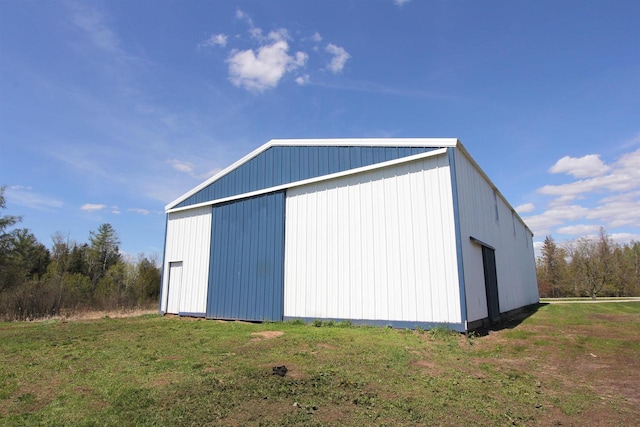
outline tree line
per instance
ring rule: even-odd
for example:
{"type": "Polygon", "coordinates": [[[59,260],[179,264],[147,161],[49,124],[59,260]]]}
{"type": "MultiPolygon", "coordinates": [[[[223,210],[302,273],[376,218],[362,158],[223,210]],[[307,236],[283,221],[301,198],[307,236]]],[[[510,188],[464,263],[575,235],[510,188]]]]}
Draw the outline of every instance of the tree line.
{"type": "MultiPolygon", "coordinates": [[[[87,243],[78,243],[59,233],[53,235],[50,249],[40,242],[28,228],[13,228],[23,220],[20,216],[0,215],[0,320],[22,320],[61,315],[70,315],[77,311],[125,309],[157,305],[160,289],[161,273],[154,261],[140,254],[135,262],[125,260],[119,250],[120,241],[114,228],[109,223],[101,224],[96,231],[90,231],[87,243]]],[[[4,194],[5,187],[0,187],[0,210],[7,209],[4,194]]]]}
{"type": "Polygon", "coordinates": [[[540,297],[589,297],[593,299],[602,297],[640,296],[640,242],[633,242],[626,244],[615,243],[609,236],[604,228],[600,228],[598,235],[594,237],[583,237],[558,245],[550,235],[546,237],[536,262],[539,292],[540,297]]]}

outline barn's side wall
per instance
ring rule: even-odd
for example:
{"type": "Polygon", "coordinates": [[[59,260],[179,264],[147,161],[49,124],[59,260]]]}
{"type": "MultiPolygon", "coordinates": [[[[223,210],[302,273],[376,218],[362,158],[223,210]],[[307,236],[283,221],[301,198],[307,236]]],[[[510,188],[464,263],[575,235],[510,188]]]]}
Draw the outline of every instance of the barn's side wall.
{"type": "Polygon", "coordinates": [[[487,318],[487,308],[481,247],[472,241],[471,236],[495,248],[496,263],[500,312],[505,312],[538,302],[538,296],[532,235],[517,214],[503,199],[464,151],[455,148],[455,164],[458,198],[458,211],[460,224],[467,316],[469,322],[487,318]]]}
{"type": "Polygon", "coordinates": [[[211,229],[212,218],[211,213],[211,207],[202,207],[168,214],[163,274],[161,302],[160,312],[167,312],[167,306],[169,278],[169,265],[173,262],[182,262],[182,278],[180,285],[178,310],[175,314],[199,315],[204,316],[206,309],[211,229]]]}
{"type": "Polygon", "coordinates": [[[400,322],[407,325],[422,323],[462,324],[456,252],[451,180],[448,157],[443,154],[411,162],[293,188],[287,191],[286,209],[284,318],[327,319],[343,319],[400,322]]]}

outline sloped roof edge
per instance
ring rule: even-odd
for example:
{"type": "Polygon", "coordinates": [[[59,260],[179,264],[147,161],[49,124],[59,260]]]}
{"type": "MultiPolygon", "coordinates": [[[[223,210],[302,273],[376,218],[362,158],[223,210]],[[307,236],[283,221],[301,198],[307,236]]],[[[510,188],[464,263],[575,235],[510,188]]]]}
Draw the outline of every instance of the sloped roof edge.
{"type": "Polygon", "coordinates": [[[413,147],[452,147],[461,146],[460,142],[455,138],[330,138],[328,139],[273,139],[264,144],[187,192],[165,206],[165,211],[169,210],[199,191],[206,187],[270,148],[276,146],[346,146],[413,147]]]}

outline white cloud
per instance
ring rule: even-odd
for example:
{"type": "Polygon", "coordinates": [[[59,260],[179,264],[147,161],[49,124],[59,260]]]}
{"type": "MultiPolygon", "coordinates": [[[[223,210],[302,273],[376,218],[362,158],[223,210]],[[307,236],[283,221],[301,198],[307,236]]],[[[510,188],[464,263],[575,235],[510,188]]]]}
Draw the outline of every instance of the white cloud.
{"type": "Polygon", "coordinates": [[[555,226],[563,224],[566,221],[572,221],[580,219],[584,217],[588,210],[582,206],[576,205],[567,205],[563,206],[558,206],[547,210],[540,214],[522,218],[536,235],[544,234],[548,234],[550,229],[555,226]]]}
{"type": "Polygon", "coordinates": [[[640,227],[640,196],[639,192],[630,192],[632,193],[618,195],[617,197],[611,197],[598,201],[599,204],[590,210],[586,216],[587,219],[598,220],[604,222],[609,227],[620,227],[625,226],[640,227]]]}
{"type": "Polygon", "coordinates": [[[310,79],[310,75],[306,74],[305,75],[297,77],[296,80],[295,80],[298,85],[303,86],[309,83],[310,79]]]}
{"type": "Polygon", "coordinates": [[[566,156],[557,161],[548,171],[552,173],[564,173],[569,174],[577,178],[588,178],[602,175],[607,172],[610,168],[601,160],[599,155],[591,154],[579,158],[575,158],[568,156],[566,156]]]}
{"type": "Polygon", "coordinates": [[[53,208],[60,208],[64,205],[62,201],[49,196],[34,192],[32,188],[28,186],[14,185],[5,189],[5,196],[9,206],[13,204],[30,208],[41,210],[47,210],[53,208]]]}
{"type": "Polygon", "coordinates": [[[243,11],[237,8],[236,12],[235,17],[240,20],[245,21],[249,28],[249,32],[252,38],[257,39],[255,40],[263,41],[264,39],[261,28],[255,26],[251,17],[243,11]]]}
{"type": "MultiPolygon", "coordinates": [[[[624,155],[616,162],[612,166],[603,165],[601,166],[611,173],[560,185],[546,185],[538,190],[539,193],[550,195],[565,196],[577,195],[585,193],[604,191],[628,191],[640,187],[640,149],[624,155]]],[[[576,167],[576,171],[583,170],[576,167]]],[[[552,169],[561,162],[559,161],[552,169]]],[[[599,156],[595,156],[599,160],[599,156]]]]}
{"type": "MultiPolygon", "coordinates": [[[[216,46],[225,47],[239,41],[250,42],[254,46],[249,48],[236,48],[232,45],[226,60],[230,82],[234,85],[252,92],[259,93],[277,86],[287,74],[305,67],[309,60],[309,54],[304,51],[309,49],[313,52],[319,52],[320,48],[319,44],[323,39],[319,32],[315,32],[302,38],[303,43],[307,43],[307,48],[298,50],[296,42],[287,28],[277,28],[267,32],[255,25],[251,17],[241,9],[236,9],[235,18],[248,26],[249,38],[240,36],[232,37],[225,34],[213,34],[206,40],[197,46],[201,47],[216,46]]],[[[335,74],[341,73],[351,56],[344,48],[332,43],[328,43],[323,50],[330,55],[329,62],[322,71],[329,71],[335,74]]],[[[295,83],[301,86],[307,85],[310,81],[311,74],[295,73],[295,83]]]]}
{"type": "Polygon", "coordinates": [[[257,27],[253,27],[249,29],[249,32],[252,37],[253,38],[257,40],[262,41],[264,40],[264,36],[262,34],[262,29],[257,27]]]}
{"type": "Polygon", "coordinates": [[[288,55],[289,44],[284,40],[277,40],[272,43],[261,47],[255,51],[250,49],[242,51],[233,51],[228,59],[230,79],[234,85],[255,92],[261,92],[269,88],[275,87],[286,73],[304,66],[308,58],[307,54],[303,52],[296,52],[295,56],[288,55]]]}
{"type": "Polygon", "coordinates": [[[542,241],[534,241],[533,243],[534,251],[537,257],[539,254],[541,249],[544,244],[544,242],[542,241]]]}
{"type": "Polygon", "coordinates": [[[548,171],[552,173],[564,172],[576,178],[589,177],[558,185],[547,185],[537,189],[538,193],[553,197],[547,202],[545,212],[523,218],[536,235],[543,235],[557,233],[567,235],[578,236],[596,233],[601,226],[621,236],[633,229],[640,229],[640,154],[640,148],[623,155],[614,162],[607,164],[601,160],[599,155],[594,154],[577,158],[563,157],[548,171]],[[606,194],[598,199],[597,194],[606,194]]]}
{"type": "Polygon", "coordinates": [[[236,12],[235,17],[242,20],[243,19],[247,20],[251,25],[252,23],[251,18],[249,18],[247,14],[243,11],[241,9],[237,9],[236,12]]]}
{"type": "Polygon", "coordinates": [[[268,39],[274,41],[289,40],[291,39],[288,30],[287,30],[283,28],[279,28],[279,29],[272,31],[268,34],[268,39]]]}
{"type": "Polygon", "coordinates": [[[117,205],[113,205],[112,207],[111,205],[111,213],[114,214],[118,215],[122,213],[117,205]]]}
{"type": "Polygon", "coordinates": [[[632,241],[639,242],[640,242],[640,234],[638,233],[613,233],[608,236],[613,240],[613,241],[622,244],[628,243],[632,241]]]}
{"type": "Polygon", "coordinates": [[[212,177],[217,174],[223,169],[221,168],[214,168],[202,174],[197,175],[197,178],[204,180],[208,179],[208,178],[212,177]]]}
{"type": "Polygon", "coordinates": [[[532,203],[526,203],[515,207],[515,209],[516,211],[521,214],[533,211],[535,208],[534,204],[532,203]]]}
{"type": "Polygon", "coordinates": [[[149,210],[141,208],[129,208],[128,211],[131,212],[137,213],[143,215],[147,215],[151,212],[149,210]]]}
{"type": "Polygon", "coordinates": [[[224,47],[226,46],[228,40],[228,36],[224,34],[212,34],[208,39],[198,45],[200,47],[213,47],[217,46],[224,47]]]}
{"type": "Polygon", "coordinates": [[[90,212],[94,212],[102,210],[108,207],[104,204],[94,204],[88,203],[81,206],[80,209],[84,211],[90,212]]]}
{"type": "Polygon", "coordinates": [[[352,56],[343,48],[330,43],[326,46],[325,50],[333,56],[333,57],[328,65],[328,69],[335,74],[340,73],[343,69],[347,60],[352,56]]]}
{"type": "Polygon", "coordinates": [[[401,7],[402,6],[410,1],[411,0],[393,0],[394,5],[401,7]]]}
{"type": "Polygon", "coordinates": [[[167,161],[167,163],[171,165],[174,170],[185,173],[192,173],[194,169],[194,165],[192,163],[181,161],[176,159],[172,159],[167,161]]]}
{"type": "Polygon", "coordinates": [[[577,225],[572,225],[564,227],[558,228],[557,232],[561,234],[575,235],[579,236],[591,234],[598,232],[600,226],[591,224],[575,224],[577,225]]]}

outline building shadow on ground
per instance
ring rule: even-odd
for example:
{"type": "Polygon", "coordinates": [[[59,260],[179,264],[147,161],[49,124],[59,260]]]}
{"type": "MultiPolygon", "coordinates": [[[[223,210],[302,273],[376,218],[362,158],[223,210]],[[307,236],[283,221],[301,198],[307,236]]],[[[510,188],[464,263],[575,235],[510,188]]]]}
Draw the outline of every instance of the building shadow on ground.
{"type": "Polygon", "coordinates": [[[550,303],[538,302],[538,303],[527,306],[520,309],[500,314],[500,321],[491,324],[487,318],[481,325],[471,331],[477,336],[485,336],[490,334],[488,333],[508,329],[512,329],[516,327],[529,317],[533,315],[541,308],[549,304],[550,303]]]}

